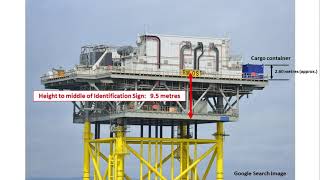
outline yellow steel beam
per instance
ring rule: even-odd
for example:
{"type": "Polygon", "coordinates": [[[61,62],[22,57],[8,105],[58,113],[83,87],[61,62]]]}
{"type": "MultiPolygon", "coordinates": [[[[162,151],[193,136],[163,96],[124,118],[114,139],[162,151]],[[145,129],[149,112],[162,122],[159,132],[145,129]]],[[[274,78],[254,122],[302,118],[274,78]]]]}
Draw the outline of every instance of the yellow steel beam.
{"type": "MultiPolygon", "coordinates": [[[[127,141],[127,144],[134,145],[140,145],[141,143],[140,141],[127,141]]],[[[151,142],[143,141],[142,143],[145,144],[150,144],[155,145],[156,143],[160,143],[155,141],[151,142]]],[[[210,141],[212,142],[200,142],[196,144],[213,144],[217,143],[214,141],[210,141]]],[[[166,141],[161,143],[164,145],[171,145],[171,142],[166,141]]],[[[178,145],[181,143],[179,142],[173,142],[174,145],[178,145]]],[[[192,143],[188,143],[191,145],[195,144],[197,142],[190,142],[192,143]]]]}
{"type": "MultiPolygon", "coordinates": [[[[196,180],[200,179],[198,177],[197,167],[194,167],[194,173],[193,173],[194,175],[194,179],[196,180]]],[[[197,145],[195,142],[194,147],[194,159],[198,158],[197,157],[197,145]]],[[[190,162],[193,163],[193,161],[190,162]]]]}
{"type": "Polygon", "coordinates": [[[98,139],[92,139],[88,142],[93,143],[108,143],[113,142],[117,139],[115,138],[102,138],[98,139]]]}
{"type": "Polygon", "coordinates": [[[114,162],[115,164],[114,159],[115,159],[114,154],[114,150],[113,152],[114,146],[114,142],[116,141],[110,141],[110,145],[109,143],[110,149],[110,154],[109,152],[110,156],[109,155],[110,159],[109,157],[110,160],[107,162],[110,162],[110,167],[108,163],[108,166],[109,171],[108,174],[108,178],[109,176],[108,180],[111,180],[112,177],[113,179],[115,167],[114,166],[114,162]]]}
{"type": "MultiPolygon", "coordinates": [[[[156,143],[155,146],[155,168],[158,172],[158,143],[156,143]]],[[[158,180],[158,178],[156,175],[155,180],[158,180]]]]}
{"type": "Polygon", "coordinates": [[[161,141],[160,144],[160,155],[159,159],[160,159],[159,165],[160,169],[160,174],[164,173],[162,172],[163,168],[162,169],[163,163],[162,157],[163,155],[163,146],[161,145],[163,145],[161,141]]]}
{"type": "MultiPolygon", "coordinates": [[[[104,161],[108,163],[108,157],[107,157],[102,153],[99,151],[99,156],[104,160],[106,160],[104,161]]],[[[94,148],[96,147],[91,144],[89,144],[90,148],[95,151],[96,148],[94,148]]]]}
{"type": "MultiPolygon", "coordinates": [[[[186,151],[187,160],[185,161],[187,161],[186,166],[188,169],[189,163],[190,162],[189,159],[190,159],[189,156],[189,143],[187,143],[186,149],[187,153],[186,151]]],[[[186,176],[187,180],[189,180],[189,173],[187,173],[187,178],[186,176]]]]}
{"type": "Polygon", "coordinates": [[[116,134],[116,142],[115,147],[116,147],[115,151],[116,161],[116,173],[115,171],[116,180],[123,180],[124,178],[124,170],[125,172],[124,165],[124,157],[126,152],[125,148],[126,146],[126,142],[124,138],[125,135],[124,130],[124,126],[118,126],[118,129],[115,134],[116,134]]]}
{"type": "Polygon", "coordinates": [[[179,147],[180,153],[179,154],[180,168],[180,175],[182,173],[183,165],[182,157],[183,151],[182,144],[181,142],[179,147]]]}
{"type": "Polygon", "coordinates": [[[94,168],[94,170],[97,175],[98,180],[102,180],[102,177],[98,168],[98,165],[96,160],[93,155],[93,153],[91,149],[89,149],[89,153],[92,157],[94,168]]]}
{"type": "MultiPolygon", "coordinates": [[[[149,143],[148,146],[148,163],[151,163],[151,143],[149,143]]],[[[149,168],[148,170],[148,180],[152,179],[151,178],[151,172],[149,168]]]]}
{"type": "MultiPolygon", "coordinates": [[[[103,153],[99,152],[99,156],[107,163],[109,163],[109,158],[104,155],[103,153]]],[[[124,172],[125,179],[130,180],[131,179],[130,176],[129,176],[125,173],[124,172]]],[[[91,144],[89,144],[91,148],[91,149],[95,150],[95,147],[91,144]]],[[[107,172],[108,168],[107,167],[104,177],[106,176],[107,173],[108,175],[108,170],[107,172]]]]}
{"type": "Polygon", "coordinates": [[[87,120],[85,120],[84,125],[83,138],[84,144],[84,148],[83,165],[83,180],[90,180],[90,156],[89,141],[91,137],[91,133],[90,122],[87,118],[87,120]]]}
{"type": "Polygon", "coordinates": [[[196,160],[192,163],[194,164],[192,164],[173,180],[179,180],[181,178],[187,173],[194,167],[199,163],[213,151],[216,147],[215,146],[217,145],[214,145],[196,160]]]}
{"type": "MultiPolygon", "coordinates": [[[[99,173],[100,171],[100,143],[95,143],[95,147],[98,147],[94,149],[95,155],[94,153],[94,158],[95,158],[97,162],[97,166],[99,173]]],[[[94,180],[98,179],[97,178],[97,173],[94,173],[94,180]]]]}
{"type": "MultiPolygon", "coordinates": [[[[141,160],[140,161],[140,180],[141,180],[145,179],[143,177],[143,164],[141,160]]],[[[143,144],[141,141],[140,148],[140,154],[143,158],[143,144]]]]}
{"type": "MultiPolygon", "coordinates": [[[[108,180],[112,180],[113,178],[112,176],[113,172],[112,174],[113,168],[112,170],[112,165],[113,161],[112,163],[113,158],[110,154],[108,160],[109,160],[108,163],[108,168],[107,166],[108,172],[108,180]]],[[[104,179],[107,179],[105,177],[104,175],[104,179]]]]}
{"type": "Polygon", "coordinates": [[[218,122],[217,125],[216,139],[217,141],[217,153],[216,170],[216,180],[223,180],[224,178],[223,160],[223,135],[224,131],[223,128],[223,124],[222,122],[218,122]]]}
{"type": "Polygon", "coordinates": [[[217,148],[216,148],[208,164],[205,172],[202,178],[202,180],[206,180],[207,176],[208,175],[214,160],[217,153],[217,148]]]}
{"type": "MultiPolygon", "coordinates": [[[[105,168],[105,172],[103,176],[103,180],[107,179],[108,174],[109,172],[108,173],[109,169],[109,161],[107,164],[106,170],[105,168]]],[[[108,179],[109,179],[109,178],[108,177],[108,179]]]]}
{"type": "MultiPolygon", "coordinates": [[[[99,157],[100,159],[100,157],[107,163],[107,167],[104,174],[103,179],[107,179],[106,178],[108,174],[109,159],[110,158],[107,158],[104,154],[99,151],[99,155],[98,157],[96,153],[94,157],[96,158],[99,157]]],[[[96,152],[96,150],[95,146],[90,143],[89,142],[89,147],[94,151],[96,152]]]]}
{"type": "Polygon", "coordinates": [[[171,145],[171,143],[175,143],[173,144],[178,145],[182,142],[184,143],[195,144],[193,143],[202,144],[212,144],[217,142],[217,140],[209,139],[195,139],[177,138],[150,138],[132,137],[126,137],[126,140],[127,144],[140,144],[142,140],[143,144],[150,144],[148,143],[155,144],[161,142],[162,144],[171,145]]]}
{"type": "MultiPolygon", "coordinates": [[[[216,141],[218,140],[206,139],[193,139],[175,138],[149,138],[131,137],[126,137],[126,143],[129,144],[141,144],[142,141],[144,143],[142,144],[147,144],[152,143],[150,144],[155,144],[160,142],[165,145],[171,145],[171,143],[175,143],[173,144],[177,145],[182,142],[186,142],[185,143],[189,142],[189,144],[196,144],[194,143],[201,144],[210,144],[218,142],[216,141]]],[[[99,139],[93,139],[88,142],[92,143],[111,143],[115,141],[117,139],[115,138],[103,138],[99,139]]]]}
{"type": "MultiPolygon", "coordinates": [[[[197,172],[198,171],[194,171],[194,170],[191,172],[193,176],[194,174],[196,178],[197,177],[199,180],[199,176],[197,172]]],[[[193,163],[193,161],[189,155],[188,162],[189,160],[188,165],[189,165],[193,163]]],[[[191,169],[196,169],[196,167],[195,167],[191,169]]],[[[192,177],[191,179],[196,179],[192,177]]],[[[182,172],[182,171],[181,170],[181,172],[182,172]]],[[[173,172],[172,173],[173,175],[173,172]]],[[[173,177],[172,178],[173,180],[173,177]]]]}
{"type": "Polygon", "coordinates": [[[117,166],[118,162],[117,157],[114,153],[114,159],[113,157],[114,163],[113,171],[113,175],[114,179],[113,177],[114,180],[117,178],[117,166]]]}
{"type": "MultiPolygon", "coordinates": [[[[199,178],[199,176],[197,172],[190,172],[194,174],[192,175],[197,175],[195,176],[198,180],[199,178]]],[[[191,162],[192,165],[193,161],[189,155],[189,166],[191,162]]],[[[192,167],[193,170],[197,168],[196,165],[193,169],[192,167]]],[[[191,178],[194,179],[196,178],[191,178]]],[[[196,156],[195,157],[196,159],[196,156]]]]}
{"type": "MultiPolygon", "coordinates": [[[[171,153],[161,160],[163,165],[164,163],[165,165],[165,161],[166,162],[173,156],[177,149],[175,150],[173,150],[175,151],[171,153]]],[[[148,177],[148,173],[144,174],[142,179],[146,179],[148,177]]],[[[158,165],[159,167],[160,163],[159,161],[158,165]]]]}
{"type": "Polygon", "coordinates": [[[171,147],[171,158],[170,156],[171,162],[171,179],[175,178],[174,177],[174,154],[177,150],[176,148],[174,151],[174,146],[172,142],[171,147]]]}
{"type": "MultiPolygon", "coordinates": [[[[187,152],[189,147],[187,147],[187,144],[188,142],[184,140],[189,140],[188,138],[188,134],[187,132],[188,130],[186,125],[184,125],[179,128],[181,128],[180,139],[182,139],[183,140],[180,145],[180,173],[181,173],[187,169],[188,165],[188,161],[189,157],[187,152]]],[[[188,180],[188,174],[187,172],[185,176],[184,174],[181,178],[183,180],[188,180]]]]}
{"type": "MultiPolygon", "coordinates": [[[[189,143],[187,143],[187,169],[189,167],[190,159],[189,145],[189,143]]],[[[189,176],[187,173],[187,180],[189,180],[189,176]]]]}
{"type": "Polygon", "coordinates": [[[138,152],[137,152],[127,144],[126,145],[127,149],[133,154],[140,160],[152,171],[153,171],[160,179],[165,180],[167,179],[159,173],[155,168],[142,157],[140,156],[138,152]]]}

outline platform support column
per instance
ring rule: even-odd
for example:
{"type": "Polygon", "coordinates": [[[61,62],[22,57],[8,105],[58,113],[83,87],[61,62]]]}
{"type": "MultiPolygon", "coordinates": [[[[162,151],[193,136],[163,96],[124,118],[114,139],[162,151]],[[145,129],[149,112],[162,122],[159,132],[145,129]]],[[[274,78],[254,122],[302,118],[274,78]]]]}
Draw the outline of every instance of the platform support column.
{"type": "Polygon", "coordinates": [[[116,176],[116,180],[124,180],[124,170],[125,172],[124,165],[124,158],[126,153],[125,146],[126,148],[125,133],[125,129],[124,125],[120,125],[117,127],[116,134],[116,142],[115,146],[116,164],[116,173],[115,171],[116,176]]]}
{"type": "MultiPolygon", "coordinates": [[[[95,143],[95,159],[97,163],[97,168],[99,172],[100,170],[100,143],[95,143]]],[[[95,137],[93,138],[98,139],[100,138],[100,124],[99,122],[95,122],[95,131],[94,135],[95,137]]],[[[94,176],[94,180],[98,180],[99,178],[98,174],[95,171],[94,176]]]]}
{"type": "MultiPolygon", "coordinates": [[[[180,144],[180,151],[179,149],[180,155],[180,173],[184,171],[188,168],[188,157],[189,157],[187,148],[189,148],[186,143],[182,142],[180,144]]],[[[188,138],[188,130],[189,132],[187,125],[180,125],[179,129],[180,131],[180,138],[188,138]]],[[[180,178],[183,180],[189,179],[188,178],[188,173],[185,174],[185,175],[180,178]]]]}
{"type": "Polygon", "coordinates": [[[90,150],[89,141],[91,137],[91,127],[89,119],[85,120],[84,125],[83,138],[84,144],[84,148],[83,169],[83,180],[90,180],[90,150]]]}
{"type": "Polygon", "coordinates": [[[216,147],[217,153],[216,170],[216,180],[223,180],[224,178],[224,167],[223,162],[224,164],[223,155],[223,142],[224,144],[223,135],[224,131],[223,124],[222,122],[218,122],[217,125],[216,139],[217,141],[216,147]]]}

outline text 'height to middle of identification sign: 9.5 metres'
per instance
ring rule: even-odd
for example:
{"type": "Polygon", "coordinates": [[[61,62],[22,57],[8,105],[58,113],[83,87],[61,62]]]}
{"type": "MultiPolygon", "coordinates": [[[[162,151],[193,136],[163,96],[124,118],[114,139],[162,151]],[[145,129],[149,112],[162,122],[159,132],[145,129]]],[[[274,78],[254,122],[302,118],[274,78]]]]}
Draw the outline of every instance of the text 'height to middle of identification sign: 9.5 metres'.
{"type": "Polygon", "coordinates": [[[34,91],[34,102],[57,102],[78,101],[185,101],[185,91],[34,91]]]}

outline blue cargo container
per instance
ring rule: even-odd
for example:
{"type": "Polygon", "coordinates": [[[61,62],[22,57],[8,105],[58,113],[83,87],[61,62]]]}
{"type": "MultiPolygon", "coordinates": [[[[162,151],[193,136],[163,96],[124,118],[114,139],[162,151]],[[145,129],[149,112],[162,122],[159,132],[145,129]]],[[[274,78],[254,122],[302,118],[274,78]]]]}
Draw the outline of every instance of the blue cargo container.
{"type": "Polygon", "coordinates": [[[263,65],[250,64],[246,64],[242,66],[242,72],[245,73],[250,73],[254,72],[257,73],[262,74],[264,73],[264,69],[263,65]]]}
{"type": "Polygon", "coordinates": [[[225,122],[229,121],[229,116],[220,116],[220,120],[225,122]]]}
{"type": "Polygon", "coordinates": [[[264,67],[263,65],[249,64],[244,64],[246,65],[242,65],[242,77],[245,78],[246,78],[263,79],[264,73],[264,67]]]}

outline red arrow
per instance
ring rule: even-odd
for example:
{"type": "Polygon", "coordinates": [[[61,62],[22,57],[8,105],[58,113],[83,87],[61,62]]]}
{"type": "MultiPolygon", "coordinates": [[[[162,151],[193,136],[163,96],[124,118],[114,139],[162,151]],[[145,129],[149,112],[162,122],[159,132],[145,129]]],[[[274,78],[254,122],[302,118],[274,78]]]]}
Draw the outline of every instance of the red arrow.
{"type": "Polygon", "coordinates": [[[192,90],[192,72],[190,72],[188,76],[189,80],[189,110],[188,115],[190,119],[192,118],[193,114],[192,105],[193,105],[192,90]]]}

